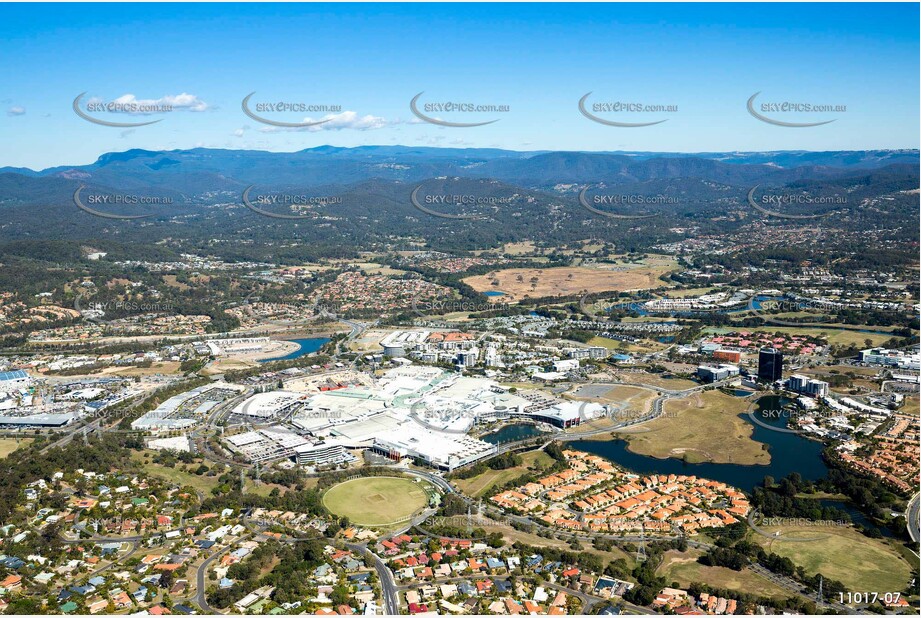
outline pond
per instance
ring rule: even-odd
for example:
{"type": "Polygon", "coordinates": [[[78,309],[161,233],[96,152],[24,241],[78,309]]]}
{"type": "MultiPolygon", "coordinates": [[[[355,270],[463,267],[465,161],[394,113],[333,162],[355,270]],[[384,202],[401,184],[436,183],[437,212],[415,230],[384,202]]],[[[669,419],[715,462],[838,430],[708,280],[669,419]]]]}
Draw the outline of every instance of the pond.
{"type": "Polygon", "coordinates": [[[484,435],[480,439],[488,443],[496,445],[530,438],[540,436],[544,434],[536,425],[532,424],[517,423],[505,426],[498,430],[484,435]]]}
{"type": "Polygon", "coordinates": [[[733,396],[743,398],[752,395],[752,391],[748,390],[736,389],[730,390],[724,390],[722,391],[733,396]]]}

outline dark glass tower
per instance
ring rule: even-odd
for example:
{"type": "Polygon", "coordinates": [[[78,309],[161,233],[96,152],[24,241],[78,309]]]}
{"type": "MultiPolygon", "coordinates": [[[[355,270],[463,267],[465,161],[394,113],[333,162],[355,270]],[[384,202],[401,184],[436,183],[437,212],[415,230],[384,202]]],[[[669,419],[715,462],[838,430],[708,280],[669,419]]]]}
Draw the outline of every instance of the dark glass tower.
{"type": "Polygon", "coordinates": [[[778,380],[782,379],[783,365],[783,355],[779,350],[768,348],[764,348],[759,351],[758,379],[772,383],[778,380]]]}

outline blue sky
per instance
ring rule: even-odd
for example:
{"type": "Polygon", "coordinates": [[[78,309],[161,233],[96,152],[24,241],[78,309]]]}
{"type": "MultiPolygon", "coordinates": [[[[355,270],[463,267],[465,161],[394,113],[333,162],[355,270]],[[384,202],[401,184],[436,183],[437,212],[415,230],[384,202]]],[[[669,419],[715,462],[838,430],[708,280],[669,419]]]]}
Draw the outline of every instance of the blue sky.
{"type": "MultiPolygon", "coordinates": [[[[917,4],[841,4],[594,4],[590,5],[314,4],[0,5],[0,139],[0,165],[33,167],[88,163],[108,151],[204,147],[290,151],[322,145],[404,144],[412,146],[497,147],[521,150],[753,151],[915,148],[919,147],[919,8],[917,4]],[[278,129],[249,119],[240,108],[242,98],[255,90],[254,102],[280,101],[341,106],[321,130],[278,129]],[[70,107],[79,93],[106,103],[130,95],[139,101],[185,101],[185,108],[154,115],[103,113],[93,116],[123,123],[163,118],[155,125],[126,129],[100,126],[79,118],[70,107]],[[501,119],[488,127],[442,127],[420,121],[410,112],[409,100],[423,90],[422,103],[447,101],[510,106],[508,113],[429,114],[443,120],[470,122],[501,119]],[[764,112],[782,121],[836,121],[808,129],[780,127],[754,119],[746,110],[746,100],[760,90],[759,103],[790,101],[847,106],[845,112],[796,114],[764,112]],[[620,102],[678,106],[669,113],[597,113],[602,118],[632,122],[669,119],[655,126],[635,128],[608,127],[580,115],[577,101],[591,90],[590,102],[620,102]]],[[[328,118],[323,112],[261,115],[290,122],[328,118]]]]}

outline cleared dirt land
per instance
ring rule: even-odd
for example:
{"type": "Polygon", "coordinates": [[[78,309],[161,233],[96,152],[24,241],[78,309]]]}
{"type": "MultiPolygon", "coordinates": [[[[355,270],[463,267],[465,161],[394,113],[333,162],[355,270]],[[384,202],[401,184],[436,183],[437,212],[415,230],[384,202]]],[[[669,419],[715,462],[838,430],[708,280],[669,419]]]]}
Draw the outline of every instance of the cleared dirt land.
{"type": "Polygon", "coordinates": [[[737,398],[714,390],[695,393],[686,398],[669,400],[665,404],[665,415],[644,425],[634,432],[619,432],[618,436],[627,440],[631,451],[641,454],[664,459],[671,457],[685,460],[692,463],[704,462],[729,463],[744,465],[766,465],[771,461],[766,445],[751,439],[753,426],[738,416],[748,408],[748,399],[737,398]]]}
{"type": "Polygon", "coordinates": [[[784,598],[789,595],[788,591],[748,570],[736,571],[728,568],[705,566],[697,562],[697,558],[702,555],[702,551],[693,549],[684,553],[673,550],[667,551],[656,574],[666,578],[669,583],[676,582],[683,588],[695,582],[705,582],[711,586],[763,596],[784,598]]]}
{"type": "Polygon", "coordinates": [[[371,328],[367,330],[359,337],[349,342],[349,349],[353,351],[364,353],[375,352],[380,352],[382,349],[379,342],[396,329],[371,328]]]}
{"type": "Polygon", "coordinates": [[[573,399],[592,401],[604,403],[624,403],[635,409],[647,410],[652,400],[657,395],[651,390],[632,386],[611,384],[612,385],[598,384],[599,385],[581,386],[570,393],[573,399]]]}
{"type": "Polygon", "coordinates": [[[750,538],[775,554],[790,558],[796,565],[801,566],[811,575],[819,573],[826,577],[841,581],[848,589],[882,593],[902,591],[911,579],[911,566],[903,559],[901,554],[884,539],[870,539],[851,527],[781,526],[762,526],[761,529],[768,533],[781,532],[781,537],[776,539],[753,534],[750,538]],[[812,538],[821,537],[820,540],[801,542],[786,541],[782,538],[812,538]]]}
{"type": "MultiPolygon", "coordinates": [[[[612,427],[622,420],[641,416],[649,412],[656,396],[656,392],[646,389],[632,386],[599,384],[580,387],[571,393],[572,399],[619,405],[619,410],[615,418],[605,418],[587,422],[571,429],[572,433],[583,432],[612,427]]],[[[584,439],[604,441],[612,439],[610,434],[599,434],[584,439]]]]}
{"type": "Polygon", "coordinates": [[[656,287],[663,284],[658,278],[673,267],[675,263],[665,260],[655,260],[645,264],[601,265],[586,267],[567,267],[536,269],[511,268],[498,270],[487,274],[469,277],[462,280],[479,292],[497,290],[506,294],[499,298],[504,301],[517,301],[527,296],[533,297],[564,296],[595,292],[635,290],[656,287]]]}
{"type": "Polygon", "coordinates": [[[676,377],[666,377],[660,374],[645,373],[626,373],[620,376],[622,380],[631,382],[644,384],[655,387],[671,390],[682,390],[692,388],[700,384],[688,379],[676,377]]]}
{"type": "Polygon", "coordinates": [[[411,514],[428,504],[428,496],[424,485],[407,478],[395,477],[364,477],[343,482],[330,488],[323,496],[323,503],[329,511],[339,516],[347,516],[352,523],[367,526],[385,526],[411,514]]]}

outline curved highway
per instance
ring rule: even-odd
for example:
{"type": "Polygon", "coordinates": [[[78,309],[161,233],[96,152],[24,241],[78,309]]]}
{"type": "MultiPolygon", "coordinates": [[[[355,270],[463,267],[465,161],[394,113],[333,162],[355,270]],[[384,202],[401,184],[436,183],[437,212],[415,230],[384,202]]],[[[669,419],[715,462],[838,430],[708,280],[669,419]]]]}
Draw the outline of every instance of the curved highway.
{"type": "Polygon", "coordinates": [[[917,545],[921,539],[921,519],[919,519],[919,508],[921,508],[921,492],[914,495],[909,501],[906,511],[906,522],[908,530],[913,542],[917,545]]]}

